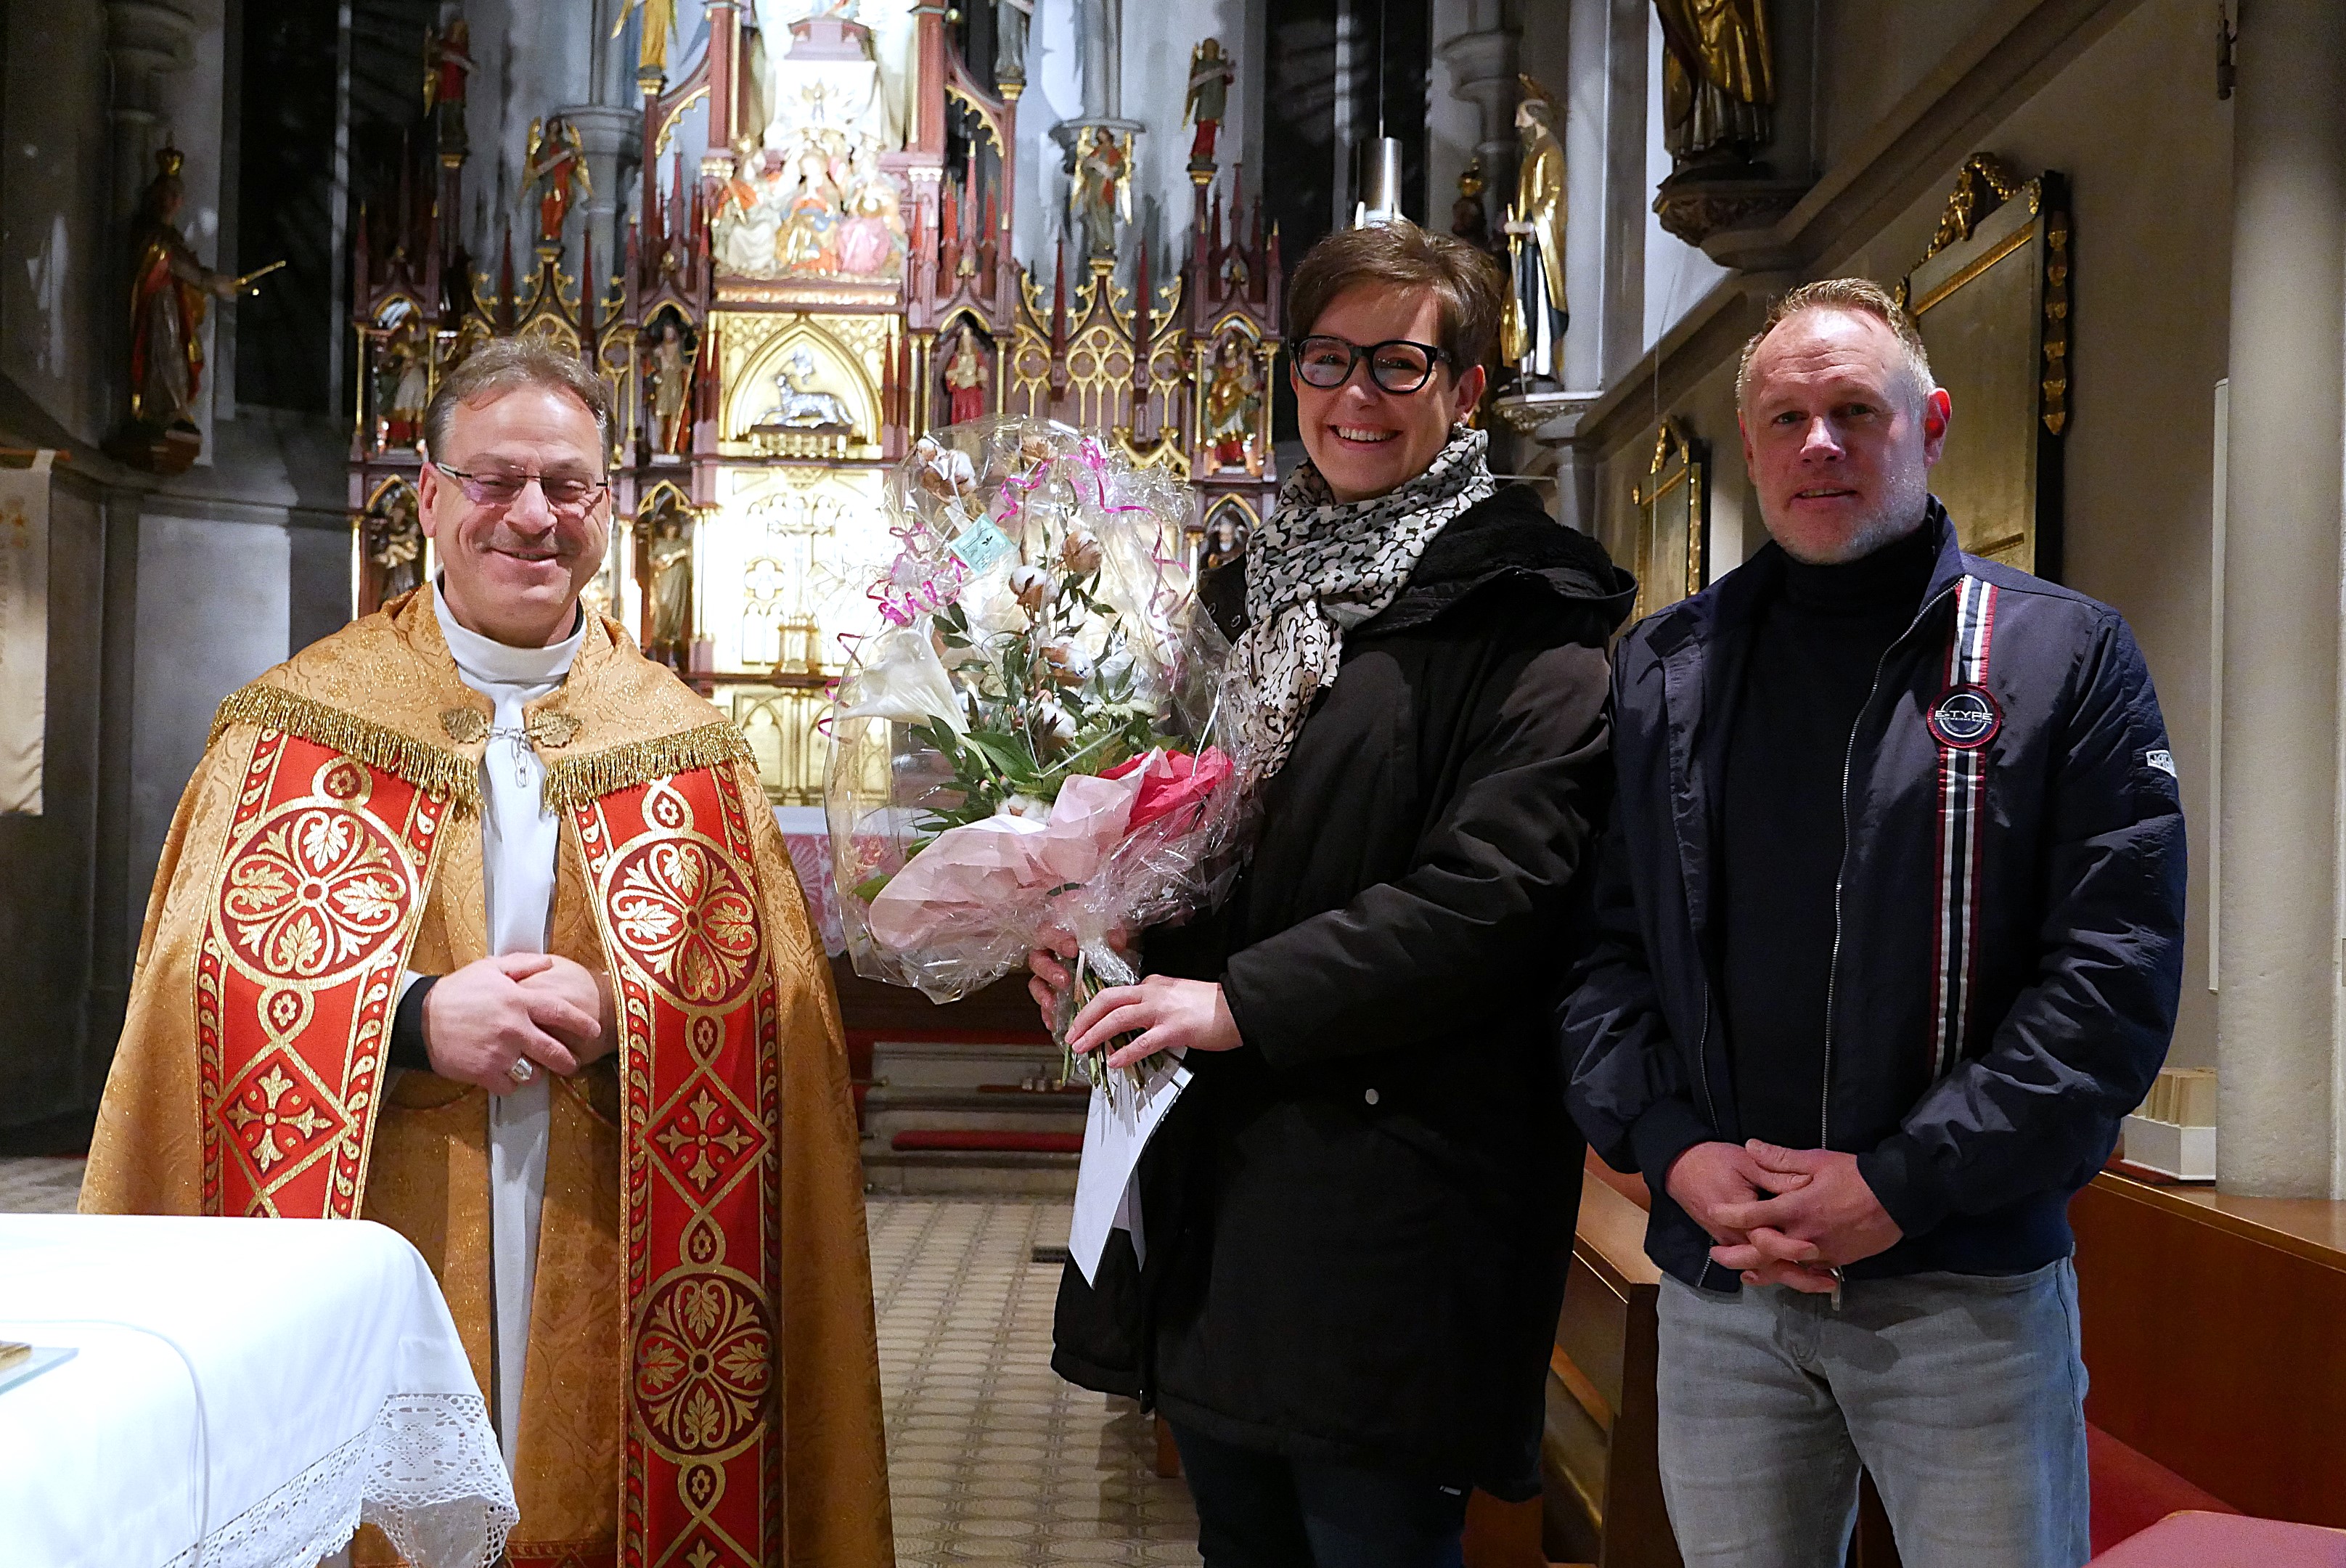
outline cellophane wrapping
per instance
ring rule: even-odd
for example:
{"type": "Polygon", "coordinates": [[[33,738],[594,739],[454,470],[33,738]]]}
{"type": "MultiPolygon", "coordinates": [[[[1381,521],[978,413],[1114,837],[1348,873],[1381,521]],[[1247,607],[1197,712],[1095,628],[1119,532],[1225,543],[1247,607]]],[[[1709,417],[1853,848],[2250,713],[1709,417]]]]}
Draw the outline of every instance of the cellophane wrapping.
{"type": "Polygon", "coordinates": [[[902,552],[872,592],[880,628],[856,643],[832,712],[826,808],[843,923],[856,972],[953,1002],[994,982],[1061,932],[1077,940],[1082,993],[1133,979],[1121,936],[1209,907],[1234,876],[1249,817],[1224,736],[1239,732],[1220,692],[1228,646],[1197,599],[1189,541],[1197,504],[1188,487],[1160,468],[1141,466],[1099,438],[1053,422],[1012,418],[972,422],[926,436],[891,477],[887,494],[902,552]]]}

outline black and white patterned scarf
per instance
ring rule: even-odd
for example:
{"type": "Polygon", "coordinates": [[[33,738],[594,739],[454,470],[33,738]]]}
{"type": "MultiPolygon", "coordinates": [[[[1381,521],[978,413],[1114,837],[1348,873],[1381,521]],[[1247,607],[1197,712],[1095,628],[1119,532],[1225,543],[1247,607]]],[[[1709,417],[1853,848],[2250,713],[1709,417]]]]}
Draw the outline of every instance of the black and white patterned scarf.
{"type": "Polygon", "coordinates": [[[1449,441],[1423,473],[1387,494],[1351,503],[1337,503],[1315,467],[1306,462],[1284,485],[1275,512],[1258,528],[1246,555],[1246,606],[1250,626],[1233,647],[1227,672],[1225,710],[1235,717],[1233,739],[1248,789],[1257,788],[1283,767],[1316,694],[1338,677],[1344,633],[1382,611],[1398,596],[1431,540],[1455,516],[1494,494],[1497,486],[1485,460],[1487,432],[1454,425],[1449,441]]]}

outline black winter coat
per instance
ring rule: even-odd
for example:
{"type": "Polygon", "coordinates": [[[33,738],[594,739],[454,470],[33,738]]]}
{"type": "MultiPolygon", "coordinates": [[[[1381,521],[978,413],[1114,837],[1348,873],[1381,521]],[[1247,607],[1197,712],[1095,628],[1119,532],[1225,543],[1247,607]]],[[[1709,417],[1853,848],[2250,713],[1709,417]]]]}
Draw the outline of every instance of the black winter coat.
{"type": "Polygon", "coordinates": [[[1095,1289],[1070,1265],[1060,1287],[1054,1368],[1077,1384],[1154,1401],[1175,1421],[1231,1443],[1295,1457],[1413,1473],[1523,1498],[1535,1491],[1545,1373],[1576,1217],[1583,1145],[1564,1111],[1548,1022],[1568,956],[1560,944],[1608,794],[1606,640],[1631,603],[1632,585],[1596,543],[1549,520],[1529,490],[1513,486],[1462,514],[1434,538],[1396,602],[1345,636],[1341,677],[1317,701],[1285,767],[1266,789],[1260,839],[1240,882],[1215,915],[1148,938],[1151,971],[1219,980],[1245,1044],[1231,1053],[1191,1056],[1197,1077],[1154,1140],[1141,1167],[1147,1268],[1137,1269],[1127,1233],[1115,1232],[1095,1289]]]}
{"type": "MultiPolygon", "coordinates": [[[[2179,993],[2185,899],[2185,831],[2175,766],[2145,659],[2118,613],[2072,591],[1963,552],[1935,500],[1929,517],[1939,556],[1918,616],[1884,654],[1845,758],[1843,858],[1820,1096],[1828,1148],[1858,1154],[1860,1172],[1906,1239],[1848,1269],[1853,1278],[1937,1269],[1987,1275],[2024,1273],[2070,1253],[2066,1203],[2108,1157],[2120,1117],[2142,1101],[2168,1050],[2179,993]]],[[[1733,1292],[1739,1277],[1708,1260],[1709,1239],[1662,1188],[1671,1161],[1698,1141],[1742,1141],[1717,990],[1714,871],[1724,758],[1745,648],[1784,557],[1772,543],[1708,590],[1639,624],[1616,650],[1613,754],[1620,788],[1596,881],[1600,931],[1560,1013],[1573,1112],[1598,1154],[1619,1170],[1643,1170],[1653,1194],[1647,1245],[1655,1262],[1688,1283],[1733,1292]]]]}

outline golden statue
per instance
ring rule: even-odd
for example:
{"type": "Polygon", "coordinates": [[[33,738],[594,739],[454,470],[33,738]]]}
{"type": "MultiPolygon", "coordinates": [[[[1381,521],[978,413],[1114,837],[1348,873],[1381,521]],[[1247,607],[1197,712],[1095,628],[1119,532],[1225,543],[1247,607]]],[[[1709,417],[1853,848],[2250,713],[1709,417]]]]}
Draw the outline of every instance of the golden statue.
{"type": "Polygon", "coordinates": [[[1562,381],[1561,344],[1568,321],[1565,270],[1565,240],[1567,209],[1566,158],[1556,133],[1562,112],[1553,97],[1533,77],[1519,76],[1522,97],[1514,117],[1521,146],[1515,196],[1506,221],[1514,290],[1503,324],[1502,351],[1523,376],[1562,381]]]}
{"type": "Polygon", "coordinates": [[[1774,87],[1765,0],[1653,0],[1664,36],[1665,141],[1678,169],[1701,161],[1743,162],[1770,139],[1774,87]]]}
{"type": "Polygon", "coordinates": [[[676,25],[676,0],[624,0],[610,37],[618,39],[629,16],[640,8],[642,16],[639,54],[639,74],[665,73],[668,63],[668,45],[676,25]]]}

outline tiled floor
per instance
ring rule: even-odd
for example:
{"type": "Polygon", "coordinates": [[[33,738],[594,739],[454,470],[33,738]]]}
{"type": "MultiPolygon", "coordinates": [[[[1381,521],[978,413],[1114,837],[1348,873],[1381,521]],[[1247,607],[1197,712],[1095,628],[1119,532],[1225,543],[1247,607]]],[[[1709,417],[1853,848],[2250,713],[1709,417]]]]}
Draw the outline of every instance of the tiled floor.
{"type": "Polygon", "coordinates": [[[72,1213],[75,1208],[81,1183],[84,1162],[78,1159],[27,1157],[0,1159],[0,1213],[72,1213]]]}
{"type": "MultiPolygon", "coordinates": [[[[1194,1516],[1182,1481],[1157,1479],[1149,1464],[1154,1439],[1135,1407],[1066,1385],[1048,1369],[1051,1315],[1061,1268],[1031,1261],[1034,1247],[1064,1244],[1068,1222],[1066,1200],[875,1197],[870,1201],[871,1242],[900,1568],[964,1563],[1128,1565],[1197,1564],[1194,1516]]],[[[0,1212],[70,1212],[80,1183],[81,1163],[56,1159],[0,1159],[0,1212]]]]}
{"type": "Polygon", "coordinates": [[[899,1565],[963,1563],[1197,1564],[1194,1516],[1183,1482],[1152,1474],[1153,1436],[1134,1406],[1067,1386],[1049,1370],[1050,1322],[1061,1266],[1031,1262],[1033,1247],[1066,1242],[1068,1211],[1065,1201],[874,1198],[871,1204],[872,1246],[899,1565]]]}

